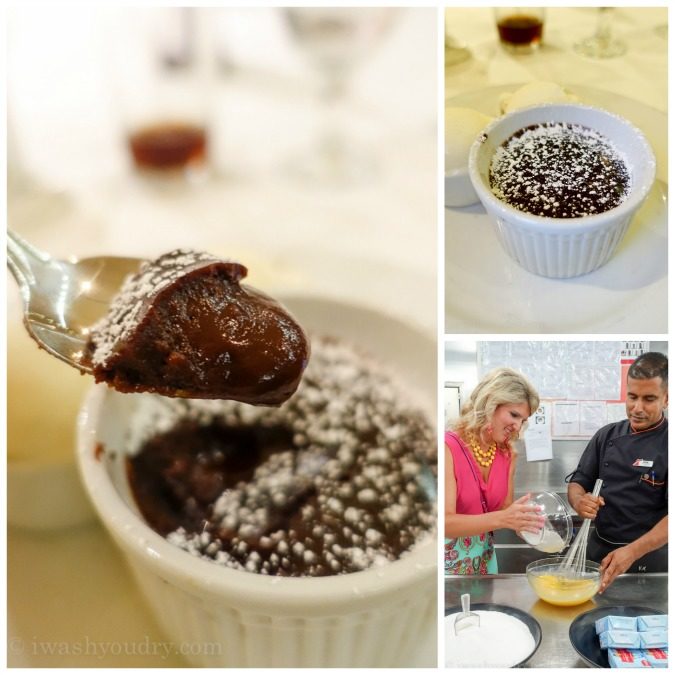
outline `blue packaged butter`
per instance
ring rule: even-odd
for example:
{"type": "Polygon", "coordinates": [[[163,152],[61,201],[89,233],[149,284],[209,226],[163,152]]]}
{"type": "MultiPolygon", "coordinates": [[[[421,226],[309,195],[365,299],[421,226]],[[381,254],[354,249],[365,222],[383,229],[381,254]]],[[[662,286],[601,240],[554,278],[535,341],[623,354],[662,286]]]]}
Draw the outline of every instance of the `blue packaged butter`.
{"type": "Polygon", "coordinates": [[[645,650],[644,650],[646,659],[647,659],[652,667],[661,668],[668,668],[668,654],[667,649],[650,648],[645,650]]]}
{"type": "Polygon", "coordinates": [[[612,630],[602,632],[599,637],[601,649],[615,648],[636,649],[640,649],[640,634],[632,631],[612,630]]]}
{"type": "Polygon", "coordinates": [[[653,630],[644,631],[637,633],[640,636],[641,648],[668,648],[668,632],[664,629],[651,629],[653,630]]]}
{"type": "Polygon", "coordinates": [[[596,634],[600,635],[602,633],[609,630],[637,631],[637,617],[617,616],[609,615],[595,621],[596,634]]]}
{"type": "Polygon", "coordinates": [[[647,658],[643,650],[639,650],[619,648],[610,648],[608,651],[608,660],[611,668],[648,668],[653,667],[647,658]]]}
{"type": "MultiPolygon", "coordinates": [[[[668,629],[668,614],[663,615],[646,615],[637,617],[637,630],[642,631],[654,629],[668,629]]],[[[596,630],[597,628],[597,621],[596,623],[596,630]]]]}

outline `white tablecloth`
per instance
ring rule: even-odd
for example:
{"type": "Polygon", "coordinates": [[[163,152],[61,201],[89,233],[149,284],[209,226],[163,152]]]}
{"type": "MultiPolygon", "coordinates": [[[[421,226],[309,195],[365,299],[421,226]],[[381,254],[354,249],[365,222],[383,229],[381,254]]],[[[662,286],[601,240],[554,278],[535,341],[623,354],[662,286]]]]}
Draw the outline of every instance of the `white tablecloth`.
{"type": "Polygon", "coordinates": [[[509,54],[499,46],[493,10],[489,8],[446,8],[446,32],[457,40],[466,44],[474,58],[446,70],[446,99],[471,89],[480,89],[487,86],[529,82],[533,80],[545,80],[565,84],[583,85],[609,91],[635,99],[665,112],[667,108],[667,30],[668,8],[616,8],[612,13],[612,27],[614,35],[626,42],[628,49],[623,56],[607,59],[593,59],[579,55],[573,49],[574,43],[594,33],[599,9],[586,7],[567,8],[549,7],[546,11],[542,48],[534,54],[515,56],[509,54]]]}

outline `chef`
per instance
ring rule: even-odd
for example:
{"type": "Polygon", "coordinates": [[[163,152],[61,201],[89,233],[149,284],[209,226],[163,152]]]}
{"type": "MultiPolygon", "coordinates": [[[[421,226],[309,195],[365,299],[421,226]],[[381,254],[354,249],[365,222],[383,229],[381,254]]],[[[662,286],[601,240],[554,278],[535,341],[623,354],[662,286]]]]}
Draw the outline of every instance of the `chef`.
{"type": "Polygon", "coordinates": [[[601,593],[623,572],[667,572],[667,522],[668,421],[665,415],[668,399],[668,359],[662,353],[650,352],[637,357],[627,372],[626,420],[603,427],[593,437],[586,448],[575,471],[568,477],[568,501],[580,516],[594,520],[595,524],[588,541],[587,557],[601,564],[601,593]],[[593,497],[591,493],[597,478],[604,480],[599,497],[593,497]]]}

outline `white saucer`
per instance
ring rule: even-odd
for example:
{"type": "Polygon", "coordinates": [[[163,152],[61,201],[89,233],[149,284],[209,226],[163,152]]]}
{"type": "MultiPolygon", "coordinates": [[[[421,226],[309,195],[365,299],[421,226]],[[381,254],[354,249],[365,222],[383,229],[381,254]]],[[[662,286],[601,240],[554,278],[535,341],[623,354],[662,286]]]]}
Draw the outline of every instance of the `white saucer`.
{"type": "MultiPolygon", "coordinates": [[[[482,205],[445,210],[445,333],[664,333],[668,331],[667,310],[667,115],[623,96],[571,85],[569,90],[578,95],[582,102],[601,107],[626,117],[645,133],[657,156],[657,181],[645,204],[638,213],[613,258],[603,267],[589,275],[567,280],[548,279],[528,273],[514,262],[499,245],[482,205]]],[[[516,90],[519,84],[508,86],[496,86],[450,98],[453,105],[471,107],[487,114],[497,115],[500,94],[516,90]]]]}

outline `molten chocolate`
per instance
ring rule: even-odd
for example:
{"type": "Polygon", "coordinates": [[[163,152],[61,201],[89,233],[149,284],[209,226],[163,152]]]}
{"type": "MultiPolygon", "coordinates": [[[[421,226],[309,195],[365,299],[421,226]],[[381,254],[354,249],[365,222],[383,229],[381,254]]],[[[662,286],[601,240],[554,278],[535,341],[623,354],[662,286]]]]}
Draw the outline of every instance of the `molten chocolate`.
{"type": "Polygon", "coordinates": [[[147,391],[175,397],[231,399],[255,405],[280,405],[295,392],[309,357],[309,345],[303,330],[279,303],[259,291],[238,283],[247,273],[246,268],[238,263],[217,260],[207,255],[178,250],[164,255],[152,263],[145,263],[138,274],[128,280],[111,306],[108,316],[93,328],[88,347],[96,382],[104,381],[121,392],[147,391]]]}
{"type": "Polygon", "coordinates": [[[232,401],[168,400],[145,408],[128,456],[129,483],[140,512],[148,524],[170,542],[193,554],[228,568],[276,576],[321,576],[355,572],[395,560],[433,533],[436,518],[434,498],[436,459],[435,432],[421,411],[411,407],[386,373],[345,345],[316,336],[313,340],[314,354],[295,396],[278,408],[256,408],[232,401]]]}

